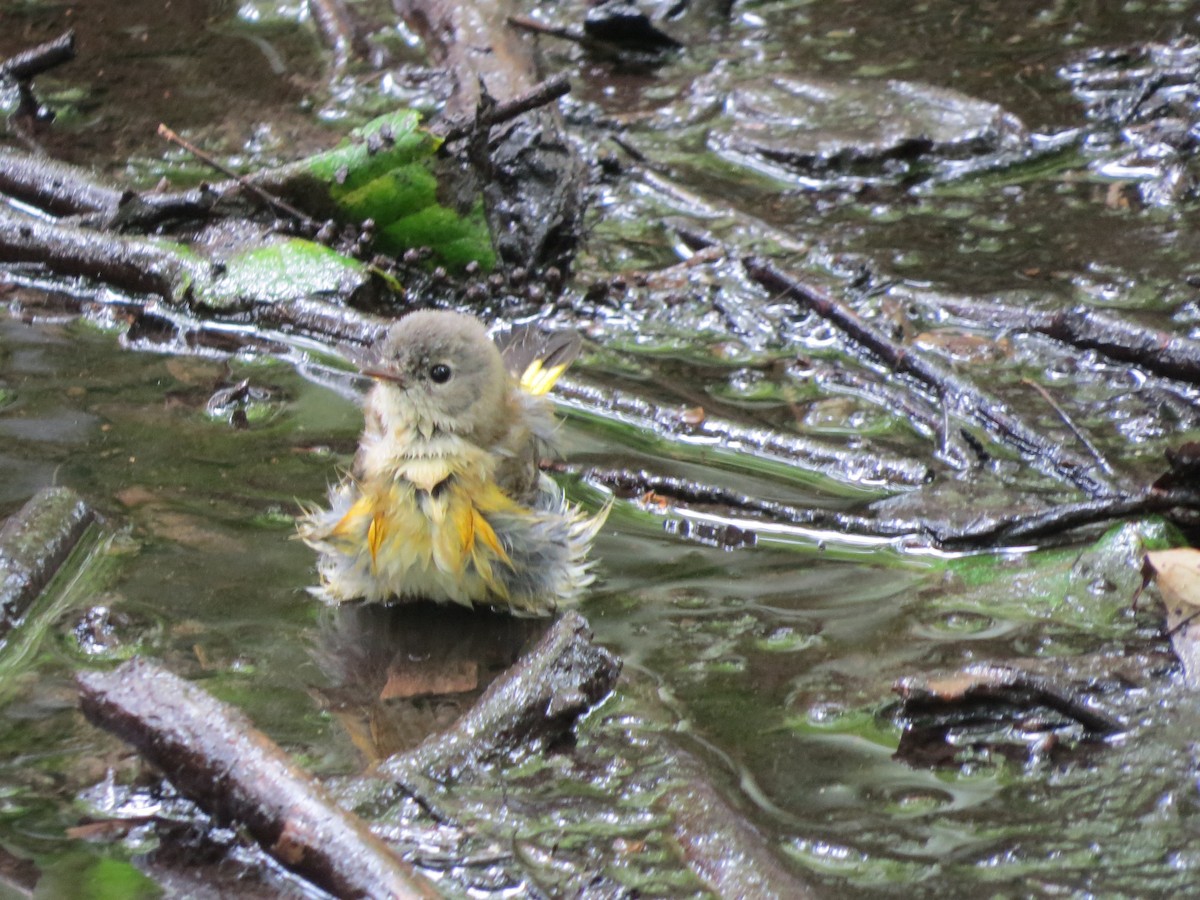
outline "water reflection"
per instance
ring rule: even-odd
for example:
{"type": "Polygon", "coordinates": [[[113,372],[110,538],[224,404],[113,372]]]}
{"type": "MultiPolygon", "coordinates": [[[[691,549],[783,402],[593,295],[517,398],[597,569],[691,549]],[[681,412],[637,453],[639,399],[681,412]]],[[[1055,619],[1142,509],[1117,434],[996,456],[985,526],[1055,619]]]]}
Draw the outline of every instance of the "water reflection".
{"type": "Polygon", "coordinates": [[[445,728],[470,707],[493,679],[516,661],[524,650],[543,635],[552,619],[522,619],[488,610],[471,610],[428,603],[392,605],[353,603],[325,609],[318,626],[311,655],[328,678],[331,685],[320,692],[322,700],[370,763],[414,746],[430,733],[445,728]]]}

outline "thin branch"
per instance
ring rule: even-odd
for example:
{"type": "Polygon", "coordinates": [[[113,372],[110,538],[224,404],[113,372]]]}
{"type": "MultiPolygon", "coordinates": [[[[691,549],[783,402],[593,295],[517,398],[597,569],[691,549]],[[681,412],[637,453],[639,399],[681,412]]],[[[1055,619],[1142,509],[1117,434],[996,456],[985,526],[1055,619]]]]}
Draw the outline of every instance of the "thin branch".
{"type": "Polygon", "coordinates": [[[912,376],[934,391],[951,410],[981,423],[995,436],[1046,470],[1069,482],[1093,498],[1112,497],[1119,489],[1089,461],[1034,429],[1000,401],[934,359],[918,353],[887,336],[877,327],[825,292],[782,271],[763,259],[748,256],[742,261],[750,277],[772,293],[798,302],[838,328],[851,340],[876,356],[893,371],[912,376]]]}
{"type": "Polygon", "coordinates": [[[183,138],[167,126],[160,123],[156,132],[166,140],[177,145],[217,171],[236,182],[265,203],[314,231],[319,228],[319,224],[305,213],[289,203],[269,193],[246,176],[235,172],[195,145],[183,138]]]}
{"type": "Polygon", "coordinates": [[[1086,448],[1100,466],[1111,475],[1115,473],[1109,463],[1095,444],[1074,422],[1043,386],[1028,378],[1023,378],[1022,382],[1039,393],[1066,426],[1086,448]]]}
{"type": "Polygon", "coordinates": [[[1095,351],[1120,362],[1131,363],[1162,376],[1200,385],[1200,341],[1130,322],[1110,314],[1083,306],[1049,311],[1030,307],[964,300],[933,301],[913,296],[914,301],[949,313],[957,317],[997,328],[1040,333],[1072,346],[1095,351]]]}
{"type": "Polygon", "coordinates": [[[479,128],[486,128],[509,121],[530,111],[549,104],[568,93],[570,89],[569,78],[565,73],[561,73],[536,85],[528,91],[507,101],[499,102],[470,121],[452,125],[443,135],[444,141],[448,143],[469,137],[479,128]]]}
{"type": "Polygon", "coordinates": [[[553,37],[581,44],[593,44],[593,40],[583,32],[567,27],[550,25],[522,15],[510,15],[507,19],[507,23],[514,28],[536,34],[553,37]]]}

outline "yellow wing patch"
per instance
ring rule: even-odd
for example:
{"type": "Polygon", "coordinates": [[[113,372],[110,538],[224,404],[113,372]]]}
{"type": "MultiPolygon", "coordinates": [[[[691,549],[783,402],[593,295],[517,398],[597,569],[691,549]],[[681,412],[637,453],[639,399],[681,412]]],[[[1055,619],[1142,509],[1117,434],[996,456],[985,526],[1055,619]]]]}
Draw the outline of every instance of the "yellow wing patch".
{"type": "Polygon", "coordinates": [[[549,391],[567,368],[569,364],[562,364],[546,367],[541,359],[535,359],[526,368],[522,374],[519,381],[521,388],[532,395],[537,396],[543,395],[549,391]]]}

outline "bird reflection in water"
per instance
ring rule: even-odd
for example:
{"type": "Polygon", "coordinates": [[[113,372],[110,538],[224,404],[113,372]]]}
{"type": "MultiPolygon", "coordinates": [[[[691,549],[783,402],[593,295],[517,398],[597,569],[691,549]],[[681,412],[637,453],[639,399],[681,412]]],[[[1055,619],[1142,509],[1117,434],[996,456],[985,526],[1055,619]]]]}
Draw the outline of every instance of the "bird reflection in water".
{"type": "Polygon", "coordinates": [[[416,746],[426,737],[449,726],[473,704],[496,676],[509,667],[546,632],[553,620],[516,617],[483,609],[469,610],[424,603],[393,605],[350,603],[324,609],[312,654],[330,682],[319,694],[326,708],[338,719],[369,764],[416,746]]]}

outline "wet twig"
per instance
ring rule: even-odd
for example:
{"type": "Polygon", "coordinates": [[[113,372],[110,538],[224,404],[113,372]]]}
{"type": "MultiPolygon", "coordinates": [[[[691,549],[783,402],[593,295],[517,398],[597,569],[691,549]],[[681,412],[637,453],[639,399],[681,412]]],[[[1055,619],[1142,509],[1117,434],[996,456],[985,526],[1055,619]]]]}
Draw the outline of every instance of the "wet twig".
{"type": "MultiPolygon", "coordinates": [[[[1082,306],[1061,310],[1042,310],[1029,307],[963,300],[943,301],[936,302],[936,307],[959,318],[1001,329],[1035,332],[1082,349],[1096,351],[1114,360],[1133,364],[1162,376],[1200,385],[1200,341],[1136,324],[1108,313],[1082,306]]],[[[933,304],[915,297],[918,302],[933,304]]]]}
{"type": "Polygon", "coordinates": [[[1038,392],[1066,426],[1084,446],[1099,465],[1110,475],[1114,474],[1113,468],[1092,440],[1079,428],[1062,407],[1058,404],[1044,387],[1031,379],[1021,379],[1023,383],[1038,392]]]}
{"type": "Polygon", "coordinates": [[[855,343],[877,357],[893,371],[913,377],[935,392],[952,412],[979,422],[993,435],[1043,468],[1072,484],[1092,498],[1111,497],[1121,492],[1095,464],[1034,429],[999,400],[937,361],[914,350],[887,336],[883,331],[825,292],[782,271],[764,259],[748,256],[743,263],[750,277],[773,294],[794,300],[835,326],[855,343]]]}
{"type": "Polygon", "coordinates": [[[336,897],[406,898],[439,897],[440,893],[369,830],[365,823],[337,805],[312,777],[297,767],[278,746],[235,711],[192,684],[146,660],[135,659],[110,672],[82,672],[77,677],[84,713],[90,721],[131,743],[181,791],[219,821],[240,823],[277,862],[336,897]]]}
{"type": "Polygon", "coordinates": [[[290,217],[315,234],[320,225],[305,213],[291,204],[267,191],[248,177],[235,172],[195,145],[183,138],[167,126],[160,123],[156,132],[166,140],[182,148],[210,167],[236,182],[244,189],[269,206],[290,217]]]}
{"type": "Polygon", "coordinates": [[[558,463],[554,468],[607,487],[624,496],[635,497],[652,494],[664,500],[680,504],[715,507],[733,515],[746,514],[778,523],[884,539],[910,537],[928,540],[940,549],[961,550],[1011,545],[1062,534],[1073,529],[1143,515],[1192,513],[1191,522],[1200,512],[1200,493],[1184,489],[1162,490],[1151,489],[1132,495],[1062,504],[1031,512],[979,510],[962,524],[929,521],[921,518],[847,513],[818,508],[809,508],[750,496],[716,486],[643,471],[571,466],[558,463]]]}
{"type": "MultiPolygon", "coordinates": [[[[776,501],[757,498],[718,486],[699,483],[678,477],[661,475],[642,470],[586,467],[554,462],[548,468],[553,471],[573,474],[595,484],[603,485],[621,496],[635,498],[651,495],[669,502],[714,507],[730,512],[760,516],[769,521],[862,534],[880,534],[881,523],[876,519],[817,508],[807,508],[776,501]]],[[[908,526],[898,534],[912,534],[916,529],[908,526]]]]}
{"type": "Polygon", "coordinates": [[[866,400],[926,431],[937,439],[939,456],[955,468],[966,469],[980,461],[980,453],[963,438],[961,429],[948,421],[944,408],[938,409],[914,392],[846,368],[827,366],[816,372],[814,378],[819,385],[866,400]]]}
{"type": "Polygon", "coordinates": [[[557,26],[544,23],[523,15],[510,15],[507,19],[508,24],[515,28],[535,34],[553,37],[581,44],[589,44],[593,43],[592,39],[582,31],[563,26],[557,26]]]}
{"type": "Polygon", "coordinates": [[[470,137],[478,128],[486,128],[512,120],[530,111],[549,104],[570,92],[570,82],[566,73],[560,73],[536,85],[532,89],[508,100],[500,102],[481,112],[474,120],[450,126],[442,137],[447,143],[470,137]]]}

